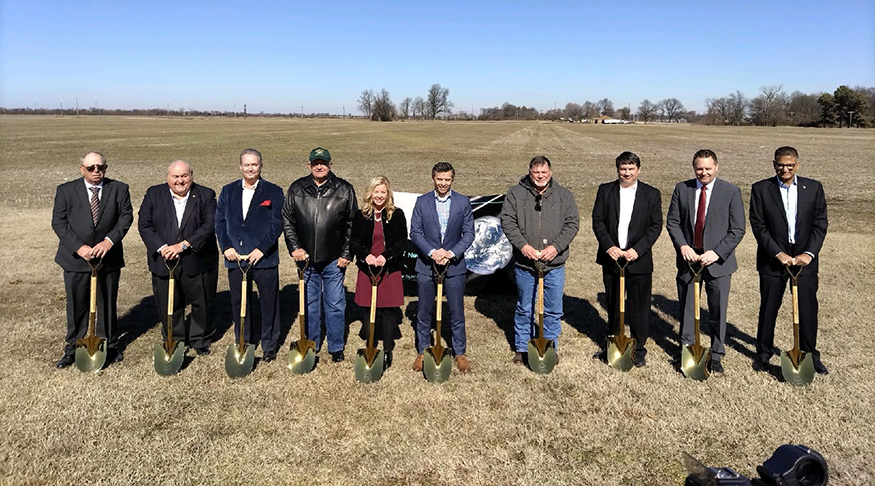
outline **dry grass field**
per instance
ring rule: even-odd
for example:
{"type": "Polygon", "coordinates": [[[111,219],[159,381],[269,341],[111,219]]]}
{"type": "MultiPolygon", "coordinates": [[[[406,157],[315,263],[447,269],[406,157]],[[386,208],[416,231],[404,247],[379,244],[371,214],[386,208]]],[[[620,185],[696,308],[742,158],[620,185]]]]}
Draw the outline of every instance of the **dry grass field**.
{"type": "MultiPolygon", "coordinates": [[[[248,119],[49,118],[0,116],[0,144],[6,176],[0,183],[0,237],[6,250],[0,254],[0,482],[10,484],[423,484],[617,484],[681,484],[684,473],[680,453],[687,450],[708,465],[729,466],[748,476],[782,443],[803,443],[821,452],[829,463],[832,485],[875,484],[875,356],[873,286],[875,235],[875,130],[675,126],[592,126],[526,122],[488,123],[390,123],[248,119]],[[256,147],[265,154],[264,177],[284,187],[304,173],[307,151],[321,145],[332,150],[335,172],[361,189],[372,174],[388,174],[396,190],[423,192],[430,189],[430,167],[439,160],[452,161],[458,172],[454,188],[466,194],[502,193],[523,174],[532,155],[545,154],[553,160],[555,177],[575,193],[583,218],[568,266],[560,365],[546,377],[511,365],[512,295],[466,296],[467,325],[473,373],[435,386],[409,370],[415,353],[409,319],[405,319],[394,365],[376,385],[355,382],[351,359],[337,365],[324,358],[311,375],[293,376],[282,361],[257,364],[252,375],[234,382],[223,371],[224,350],[233,340],[226,276],[219,278],[217,341],[210,356],[189,360],[179,375],[163,379],[152,370],[152,351],[160,336],[143,246],[134,225],[125,240],[127,267],[122,271],[119,309],[126,359],[94,376],[52,366],[62,351],[65,309],[61,269],[52,261],[58,242],[50,226],[54,188],[77,176],[78,155],[99,149],[109,158],[109,176],[129,183],[136,212],[147,186],[163,182],[168,163],[181,157],[193,165],[197,182],[216,189],[239,176],[237,157],[242,148],[256,147]],[[643,161],[641,179],[661,189],[666,210],[674,183],[692,176],[690,157],[700,147],[714,148],[720,158],[720,177],[741,186],[747,207],[751,183],[773,174],[770,162],[775,147],[793,144],[802,154],[801,174],[823,181],[829,205],[830,228],[821,257],[819,348],[832,373],[801,389],[782,384],[776,358],[769,375],[751,370],[758,303],[754,237],[748,232],[738,249],[740,269],[733,277],[725,373],[701,383],[685,379],[670,363],[679,353],[673,251],[665,231],[656,246],[648,367],[623,374],[589,357],[605,342],[606,315],[589,216],[598,184],[615,178],[614,157],[625,149],[638,153],[643,161]]],[[[281,268],[284,332],[296,337],[297,279],[286,253],[281,268]]],[[[791,347],[789,307],[784,305],[778,326],[777,347],[791,347]]],[[[351,307],[347,358],[361,346],[358,315],[351,307]]],[[[416,298],[407,298],[408,317],[416,306],[416,298]]],[[[347,287],[353,289],[355,274],[347,273],[347,287]]]]}

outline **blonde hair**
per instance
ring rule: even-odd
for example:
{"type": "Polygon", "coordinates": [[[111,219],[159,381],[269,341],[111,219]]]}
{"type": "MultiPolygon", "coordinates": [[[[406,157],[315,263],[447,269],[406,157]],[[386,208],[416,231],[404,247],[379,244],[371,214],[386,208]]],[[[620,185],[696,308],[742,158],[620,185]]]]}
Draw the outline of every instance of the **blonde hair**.
{"type": "Polygon", "coordinates": [[[395,209],[393,194],[389,180],[384,176],[376,176],[369,181],[363,200],[361,211],[364,216],[369,219],[373,217],[374,209],[372,202],[372,195],[375,188],[381,185],[386,187],[388,195],[383,210],[386,220],[390,220],[395,209]]]}

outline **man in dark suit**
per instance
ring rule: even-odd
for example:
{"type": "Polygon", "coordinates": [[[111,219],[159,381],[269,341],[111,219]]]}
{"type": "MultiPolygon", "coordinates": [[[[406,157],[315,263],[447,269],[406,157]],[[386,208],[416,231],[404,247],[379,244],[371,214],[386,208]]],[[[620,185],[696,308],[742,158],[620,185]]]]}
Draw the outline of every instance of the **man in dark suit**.
{"type": "Polygon", "coordinates": [[[757,269],[759,273],[761,303],[759,313],[756,350],[757,354],[753,362],[754,371],[766,371],[773,352],[775,322],[788,281],[787,266],[802,266],[798,281],[799,298],[800,349],[812,353],[815,369],[819,374],[827,374],[828,370],[822,363],[816,345],[818,302],[818,256],[827,231],[827,207],[823,187],[817,180],[796,176],[799,166],[798,152],[792,147],[784,146],[775,151],[773,166],[777,176],[761,180],[752,186],[750,208],[750,225],[757,242],[757,269]]]}
{"type": "MultiPolygon", "coordinates": [[[[281,326],[279,295],[279,263],[278,240],[283,228],[282,210],[284,195],[280,187],[261,178],[263,163],[261,152],[248,148],[240,154],[240,169],[243,177],[222,187],[216,213],[216,235],[225,258],[232,303],[232,316],[235,326],[235,337],[239,340],[242,274],[238,268],[239,255],[248,255],[245,263],[251,266],[250,275],[258,288],[261,311],[261,344],[264,361],[269,362],[276,358],[281,326]]],[[[246,322],[244,340],[250,344],[258,341],[252,337],[253,325],[246,322]]],[[[251,311],[245,314],[251,316],[251,311]]]]}
{"type": "Polygon", "coordinates": [[[212,189],[193,183],[193,172],[187,162],[179,160],[172,163],[167,169],[167,183],[153,186],[147,190],[138,214],[138,229],[147,249],[148,266],[152,276],[152,286],[157,308],[162,321],[162,332],[166,339],[168,289],[170,273],[165,261],[173,267],[173,260],[179,260],[173,274],[176,279],[172,330],[174,339],[184,341],[200,355],[209,354],[213,329],[214,307],[218,270],[218,255],[214,234],[214,221],[216,204],[215,193],[212,189]],[[185,326],[184,313],[186,305],[191,305],[190,324],[185,326]]]}
{"type": "Polygon", "coordinates": [[[473,215],[469,198],[451,189],[455,174],[453,166],[447,162],[439,162],[431,169],[435,189],[417,198],[412,215],[410,237],[420,254],[416,263],[419,303],[416,327],[416,343],[418,355],[413,364],[414,371],[422,371],[423,352],[431,343],[430,329],[436,298],[436,278],[431,264],[448,265],[444,286],[447,298],[452,336],[452,346],[458,370],[463,373],[470,372],[471,367],[466,355],[467,344],[464,314],[464,293],[467,268],[465,262],[464,253],[474,241],[473,215]]]}
{"type": "Polygon", "coordinates": [[[58,186],[52,214],[52,228],[60,239],[55,261],[63,268],[67,305],[67,327],[63,357],[55,363],[58,368],[66,368],[74,363],[76,340],[85,336],[88,324],[91,260],[99,261],[96,335],[106,338],[111,361],[123,360],[122,350],[117,347],[118,336],[115,327],[117,323],[117,299],[120,270],[124,265],[122,241],[134,220],[128,185],[105,177],[107,166],[104,155],[91,151],[81,158],[79,168],[82,178],[58,186]]]}
{"type": "Polygon", "coordinates": [[[626,311],[632,336],[637,341],[632,360],[636,367],[643,367],[646,363],[646,341],[648,336],[653,266],[651,249],[662,231],[661,195],[659,190],[638,180],[640,169],[640,159],[636,154],[627,151],[620,154],[616,159],[618,179],[599,186],[592,213],[592,227],[599,245],[595,262],[601,265],[608,309],[609,335],[617,330],[619,298],[623,296],[618,291],[619,269],[618,264],[626,263],[625,274],[626,293],[628,300],[626,311]]]}
{"type": "Polygon", "coordinates": [[[667,230],[676,250],[677,284],[680,305],[681,339],[684,345],[694,343],[694,312],[693,277],[689,265],[698,263],[705,267],[701,275],[706,291],[710,319],[712,360],[710,365],[713,373],[724,372],[721,361],[725,353],[726,314],[732,273],[737,269],[735,250],[745,233],[744,208],[739,188],[729,183],[717,178],[718,166],[716,153],[708,149],[701,149],[693,156],[693,166],[696,177],[677,184],[673,192],[667,216],[667,230]]]}

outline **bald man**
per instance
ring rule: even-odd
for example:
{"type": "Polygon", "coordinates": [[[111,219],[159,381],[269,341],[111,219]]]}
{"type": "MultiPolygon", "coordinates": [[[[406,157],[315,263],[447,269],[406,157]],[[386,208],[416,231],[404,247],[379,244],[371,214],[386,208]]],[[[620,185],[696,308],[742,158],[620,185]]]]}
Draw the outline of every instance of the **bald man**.
{"type": "Polygon", "coordinates": [[[186,161],[177,160],[167,168],[167,183],[149,187],[139,211],[138,229],[147,250],[147,257],[157,309],[162,322],[162,333],[166,339],[168,287],[170,272],[167,265],[174,269],[175,284],[173,318],[173,339],[184,342],[201,356],[209,354],[213,330],[214,306],[218,273],[218,254],[215,236],[214,220],[216,209],[216,196],[213,190],[194,183],[192,168],[186,161]],[[191,305],[190,322],[185,326],[184,314],[186,305],[191,305]]]}

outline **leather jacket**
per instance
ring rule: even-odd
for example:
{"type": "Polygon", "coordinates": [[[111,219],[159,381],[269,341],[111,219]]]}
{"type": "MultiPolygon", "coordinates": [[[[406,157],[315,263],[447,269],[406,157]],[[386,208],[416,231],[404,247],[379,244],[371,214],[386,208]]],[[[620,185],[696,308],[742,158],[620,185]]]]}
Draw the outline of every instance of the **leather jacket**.
{"type": "Polygon", "coordinates": [[[293,182],[288,189],[282,210],[286,243],[290,254],[301,247],[309,254],[311,263],[329,262],[341,257],[352,261],[352,257],[349,247],[353,216],[358,207],[353,186],[343,179],[336,176],[332,171],[323,185],[318,187],[310,174],[293,182]]]}

